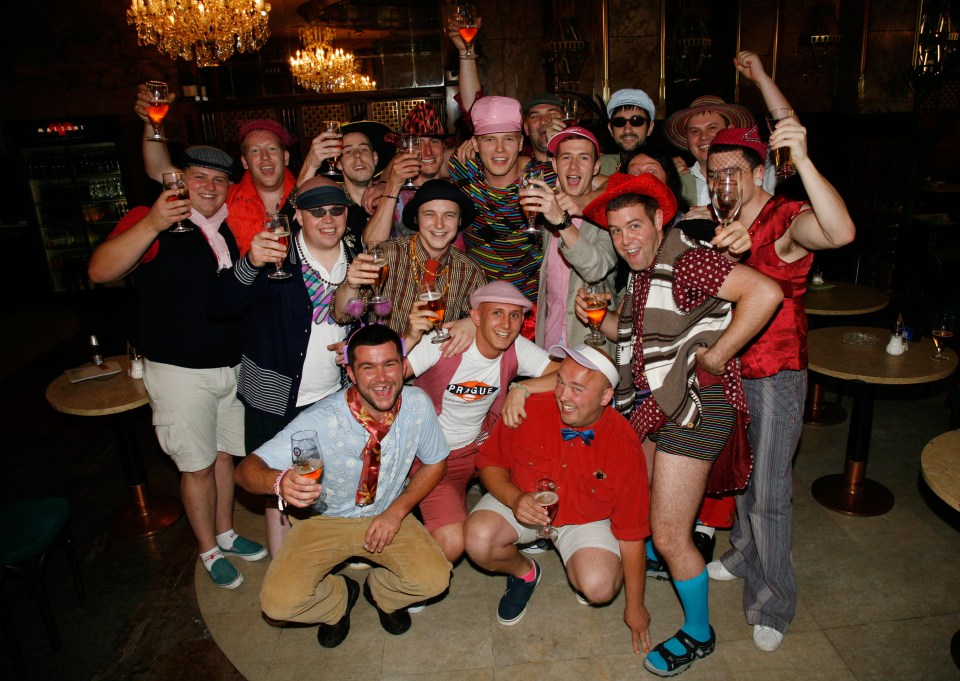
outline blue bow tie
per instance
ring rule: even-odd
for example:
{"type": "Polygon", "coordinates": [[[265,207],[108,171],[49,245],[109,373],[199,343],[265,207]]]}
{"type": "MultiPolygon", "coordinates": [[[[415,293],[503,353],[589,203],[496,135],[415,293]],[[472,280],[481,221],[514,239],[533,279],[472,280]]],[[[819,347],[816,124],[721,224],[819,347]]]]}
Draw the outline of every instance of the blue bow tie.
{"type": "Polygon", "coordinates": [[[561,434],[564,441],[572,440],[577,437],[580,437],[587,446],[591,446],[591,442],[594,438],[594,429],[589,429],[580,431],[569,428],[561,428],[561,434]]]}

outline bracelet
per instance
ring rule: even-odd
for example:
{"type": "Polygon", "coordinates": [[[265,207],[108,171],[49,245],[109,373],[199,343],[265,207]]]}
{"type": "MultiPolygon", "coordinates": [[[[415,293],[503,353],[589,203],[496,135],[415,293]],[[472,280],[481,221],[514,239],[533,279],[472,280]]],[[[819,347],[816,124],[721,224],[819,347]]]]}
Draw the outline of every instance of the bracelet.
{"type": "Polygon", "coordinates": [[[525,395],[526,398],[529,398],[531,395],[530,391],[524,386],[517,382],[513,382],[508,385],[508,390],[512,390],[516,389],[522,391],[525,395]]]}
{"type": "Polygon", "coordinates": [[[477,58],[475,53],[474,55],[459,54],[459,58],[462,60],[474,60],[477,58]]]}
{"type": "Polygon", "coordinates": [[[277,496],[278,504],[278,510],[282,511],[286,508],[286,503],[283,499],[280,489],[280,484],[283,477],[288,471],[293,470],[292,466],[281,471],[276,478],[273,487],[274,494],[277,496]]]}
{"type": "Polygon", "coordinates": [[[398,196],[383,194],[382,197],[385,198],[389,198],[397,200],[399,199],[399,196],[398,196]]]}

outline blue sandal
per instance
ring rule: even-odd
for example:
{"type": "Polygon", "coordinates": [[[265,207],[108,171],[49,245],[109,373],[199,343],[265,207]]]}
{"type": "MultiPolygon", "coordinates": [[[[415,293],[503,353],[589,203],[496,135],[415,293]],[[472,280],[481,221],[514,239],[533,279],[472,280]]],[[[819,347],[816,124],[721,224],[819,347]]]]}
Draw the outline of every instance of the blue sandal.
{"type": "Polygon", "coordinates": [[[655,647],[651,653],[658,652],[667,665],[667,670],[659,669],[649,661],[649,654],[643,664],[646,670],[660,677],[670,677],[681,673],[691,666],[696,659],[705,657],[714,652],[716,644],[716,634],[711,626],[710,631],[710,638],[704,642],[700,642],[693,639],[683,630],[678,630],[674,637],[684,648],[685,652],[679,655],[672,652],[665,646],[666,640],[655,647]]]}

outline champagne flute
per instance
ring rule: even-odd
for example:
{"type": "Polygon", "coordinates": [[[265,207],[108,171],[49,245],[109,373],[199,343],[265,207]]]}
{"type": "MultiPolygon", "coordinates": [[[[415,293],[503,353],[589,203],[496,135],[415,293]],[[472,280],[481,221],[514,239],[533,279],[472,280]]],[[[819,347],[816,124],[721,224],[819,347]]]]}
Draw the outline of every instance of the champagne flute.
{"type": "Polygon", "coordinates": [[[373,243],[368,245],[367,252],[373,259],[373,264],[379,268],[377,279],[372,286],[374,293],[374,297],[370,299],[369,303],[375,304],[380,303],[389,302],[387,298],[383,297],[381,293],[383,287],[386,282],[389,271],[389,265],[386,258],[385,252],[379,243],[373,243]]]}
{"type": "Polygon", "coordinates": [[[460,4],[457,8],[454,19],[457,23],[459,35],[464,42],[466,50],[463,56],[469,58],[476,57],[473,47],[478,31],[478,26],[475,7],[469,4],[460,4]]]}
{"type": "MultiPolygon", "coordinates": [[[[177,171],[175,172],[166,172],[162,173],[162,181],[164,189],[174,189],[178,191],[175,195],[168,197],[167,201],[182,200],[189,199],[189,192],[184,180],[183,172],[177,171]]],[[[173,233],[183,233],[193,231],[192,227],[183,225],[182,221],[177,221],[177,226],[167,231],[173,233]]]]}
{"type": "MultiPolygon", "coordinates": [[[[776,169],[776,175],[783,177],[792,174],[793,170],[791,162],[791,153],[788,145],[780,148],[772,149],[773,155],[773,159],[776,169]]],[[[771,133],[774,131],[778,123],[783,120],[789,118],[793,118],[794,114],[793,110],[788,108],[778,108],[770,111],[766,114],[765,119],[768,127],[771,133]]]]}
{"type": "Polygon", "coordinates": [[[600,333],[600,327],[607,313],[607,302],[603,296],[593,286],[588,286],[584,288],[586,311],[590,332],[583,342],[588,345],[595,348],[603,348],[606,344],[606,338],[600,333]]]}
{"type": "MultiPolygon", "coordinates": [[[[521,171],[518,187],[518,195],[527,189],[535,188],[531,181],[542,179],[542,171],[537,168],[528,168],[521,171]]],[[[526,227],[520,231],[523,233],[530,234],[538,233],[538,229],[535,225],[538,213],[536,210],[526,208],[521,205],[522,210],[526,218],[526,227]]]]}
{"type": "MultiPolygon", "coordinates": [[[[330,133],[338,135],[342,135],[341,130],[340,121],[326,120],[322,122],[322,132],[326,133],[330,133]]],[[[337,161],[341,157],[338,155],[327,160],[327,169],[322,174],[326,176],[337,176],[339,173],[336,168],[337,161]]],[[[342,148],[342,137],[341,138],[341,150],[342,148]]]]}
{"type": "Polygon", "coordinates": [[[954,320],[952,316],[944,314],[939,314],[935,317],[932,329],[932,338],[936,348],[936,354],[930,357],[937,361],[947,361],[949,358],[943,355],[943,351],[952,341],[954,334],[954,320]]]}
{"type": "MultiPolygon", "coordinates": [[[[323,473],[324,464],[323,453],[315,430],[302,430],[294,433],[291,437],[292,461],[296,473],[301,476],[311,478],[319,483],[323,473]]],[[[325,500],[326,495],[325,491],[321,491],[317,501],[325,500]]]]}
{"type": "Polygon", "coordinates": [[[711,200],[716,216],[724,227],[732,222],[739,212],[742,199],[742,185],[741,180],[742,170],[738,168],[727,168],[722,170],[712,171],[709,175],[709,181],[711,200]]]}
{"type": "Polygon", "coordinates": [[[537,530],[537,536],[544,539],[551,539],[555,538],[557,534],[557,530],[552,524],[558,504],[559,498],[555,481],[549,478],[542,478],[537,481],[534,493],[534,501],[545,508],[549,517],[547,524],[537,530]]]}
{"type": "MultiPolygon", "coordinates": [[[[265,222],[265,230],[279,237],[277,243],[284,248],[284,261],[289,251],[291,231],[288,217],[279,213],[268,216],[265,222]]],[[[276,271],[269,273],[267,277],[274,280],[285,280],[291,278],[291,274],[282,269],[283,260],[276,263],[276,271]]]]}
{"type": "Polygon", "coordinates": [[[453,339],[447,329],[442,328],[445,312],[445,291],[440,288],[436,282],[425,282],[420,285],[419,300],[425,303],[425,308],[432,313],[432,322],[435,335],[431,342],[434,344],[440,344],[453,339]]]}
{"type": "MultiPolygon", "coordinates": [[[[421,138],[415,135],[406,134],[401,136],[401,152],[411,155],[419,161],[422,159],[421,138]]],[[[413,179],[415,178],[411,177],[406,179],[400,189],[418,189],[413,179]]]]}
{"type": "Polygon", "coordinates": [[[159,142],[164,142],[169,141],[164,137],[160,135],[160,129],[162,122],[169,111],[168,88],[167,83],[160,81],[147,81],[146,87],[151,96],[151,100],[150,104],[147,108],[147,114],[153,128],[154,134],[145,138],[146,141],[159,142]]]}

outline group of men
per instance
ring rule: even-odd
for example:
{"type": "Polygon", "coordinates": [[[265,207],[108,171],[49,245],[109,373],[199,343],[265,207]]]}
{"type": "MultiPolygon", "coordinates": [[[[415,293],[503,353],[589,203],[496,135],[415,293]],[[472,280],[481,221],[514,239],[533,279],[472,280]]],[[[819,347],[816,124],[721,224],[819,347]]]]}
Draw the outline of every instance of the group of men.
{"type": "MultiPolygon", "coordinates": [[[[273,558],[260,594],[267,620],[316,624],[319,645],[337,647],[349,633],[351,611],[362,591],[388,633],[401,634],[411,627],[410,612],[446,592],[453,563],[466,555],[481,568],[507,576],[496,618],[507,627],[521,620],[541,578],[540,564],[521,549],[549,530],[578,600],[604,605],[625,591],[624,620],[647,670],[672,677],[716,649],[708,605],[708,580],[744,578],[744,611],[760,650],[776,650],[796,611],[796,588],[790,552],[790,463],[799,437],[806,368],[804,293],[813,251],[849,243],[855,231],[842,200],[807,156],[806,131],[794,118],[780,123],[765,144],[746,110],[713,97],[700,98],[665,121],[666,137],[696,160],[682,174],[647,147],[657,109],[642,90],[618,90],[607,105],[609,131],[619,153],[605,154],[592,131],[562,124],[559,97],[543,92],[525,101],[481,94],[478,87],[460,95],[473,135],[457,147],[427,103],[413,109],[400,131],[421,136],[420,159],[396,152],[395,135],[380,124],[360,120],[313,139],[298,178],[287,169],[293,136],[277,121],[252,121],[239,129],[243,179],[232,185],[233,158],[212,146],[189,147],[180,161],[190,198],[165,190],[152,206],[133,209],[91,259],[90,279],[109,282],[132,273],[139,299],[146,382],[160,444],[181,470],[181,496],[204,563],[216,585],[235,589],[244,578],[231,559],[273,558]],[[692,534],[708,495],[733,492],[737,514],[729,551],[710,563],[692,534]],[[652,565],[677,588],[685,619],[673,638],[651,645],[644,579],[652,565]],[[707,219],[712,174],[738,168],[744,180],[740,216],[725,228],[693,233],[692,222],[707,219]],[[803,202],[773,196],[763,188],[768,148],[787,148],[810,200],[803,202]],[[266,546],[235,534],[232,521],[234,483],[266,498],[266,546]],[[291,465],[291,435],[314,430],[325,456],[322,479],[308,478],[291,465]],[[613,303],[600,328],[607,346],[588,347],[585,288],[613,303]],[[293,217],[288,243],[264,227],[276,212],[293,217]],[[443,312],[431,311],[419,297],[429,283],[443,292],[443,312]],[[338,568],[360,559],[370,570],[362,587],[338,568]],[[467,484],[477,475],[487,493],[468,510],[467,484]],[[538,503],[537,485],[550,484],[560,503],[538,503]],[[369,246],[380,243],[388,265],[385,281],[369,246]],[[335,159],[342,183],[314,173],[335,159]],[[452,341],[432,343],[435,321],[450,329],[452,341]],[[529,237],[524,210],[538,215],[540,234],[529,237]],[[390,305],[369,303],[373,284],[379,284],[390,305]],[[522,186],[522,172],[542,171],[522,186]],[[181,221],[192,231],[170,232],[181,221]]],[[[752,53],[743,52],[734,65],[759,87],[771,110],[787,102],[752,53]]],[[[164,145],[144,141],[145,167],[151,178],[176,169],[164,145]]],[[[474,58],[453,39],[461,54],[462,87],[477,82],[474,58]]],[[[147,124],[143,92],[136,110],[147,124]]]]}

